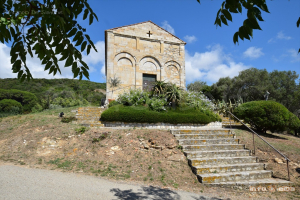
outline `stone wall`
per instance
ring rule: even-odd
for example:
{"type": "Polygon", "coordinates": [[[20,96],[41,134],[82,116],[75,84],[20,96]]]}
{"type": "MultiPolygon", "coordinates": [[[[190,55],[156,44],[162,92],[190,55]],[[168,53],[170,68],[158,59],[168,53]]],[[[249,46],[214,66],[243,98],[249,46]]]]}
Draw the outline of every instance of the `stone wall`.
{"type": "Polygon", "coordinates": [[[124,90],[135,89],[142,89],[143,81],[143,74],[151,74],[156,75],[157,80],[165,81],[174,83],[178,86],[185,88],[185,60],[184,49],[186,43],[181,40],[150,21],[141,23],[107,30],[105,31],[106,53],[106,79],[108,83],[111,77],[118,77],[121,81],[121,85],[117,88],[111,88],[109,84],[107,84],[106,95],[107,99],[116,99],[119,94],[124,92],[124,90]]]}
{"type": "Polygon", "coordinates": [[[208,124],[178,124],[160,123],[135,123],[117,122],[107,122],[103,121],[101,122],[104,126],[105,127],[135,127],[139,128],[144,127],[142,128],[165,129],[190,129],[209,128],[215,128],[217,129],[222,128],[222,122],[212,122],[208,124]]]}

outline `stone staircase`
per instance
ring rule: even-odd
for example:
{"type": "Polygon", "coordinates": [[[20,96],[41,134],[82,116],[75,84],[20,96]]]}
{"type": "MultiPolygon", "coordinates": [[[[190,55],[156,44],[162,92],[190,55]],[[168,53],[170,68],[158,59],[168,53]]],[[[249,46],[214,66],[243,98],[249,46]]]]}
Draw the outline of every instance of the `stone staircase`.
{"type": "MultiPolygon", "coordinates": [[[[229,129],[230,125],[230,121],[229,117],[225,117],[224,115],[220,114],[220,116],[222,119],[222,127],[225,127],[223,128],[228,127],[229,129]]],[[[231,121],[231,126],[237,127],[238,126],[243,126],[240,122],[236,121],[235,122],[232,118],[231,121]]]]}
{"type": "Polygon", "coordinates": [[[272,171],[265,170],[265,165],[262,163],[258,163],[256,157],[250,155],[250,150],[245,149],[245,145],[239,143],[239,139],[236,138],[234,133],[227,129],[219,129],[201,130],[171,130],[172,134],[176,137],[182,147],[185,154],[193,171],[197,176],[199,181],[204,184],[223,185],[268,185],[272,184],[277,186],[282,185],[289,185],[291,182],[280,179],[272,178],[272,171]]]}
{"type": "Polygon", "coordinates": [[[77,112],[76,117],[77,121],[76,123],[84,126],[97,127],[102,127],[105,126],[101,123],[100,118],[101,114],[104,110],[103,108],[95,107],[80,107],[77,112]]]}

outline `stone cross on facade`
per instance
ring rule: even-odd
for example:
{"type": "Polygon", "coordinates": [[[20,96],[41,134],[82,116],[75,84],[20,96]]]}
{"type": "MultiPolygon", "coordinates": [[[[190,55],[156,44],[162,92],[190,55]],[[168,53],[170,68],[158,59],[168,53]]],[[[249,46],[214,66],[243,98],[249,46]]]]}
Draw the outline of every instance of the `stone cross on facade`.
{"type": "Polygon", "coordinates": [[[150,31],[149,31],[147,34],[149,35],[149,39],[152,34],[150,31]]]}
{"type": "Polygon", "coordinates": [[[105,31],[105,68],[106,82],[109,83],[112,77],[115,77],[119,79],[121,83],[117,88],[112,87],[108,83],[106,89],[106,99],[116,99],[118,95],[130,89],[137,89],[148,90],[154,81],[160,81],[171,82],[184,89],[185,89],[185,45],[186,43],[177,37],[150,21],[119,27],[110,29],[105,31]]]}

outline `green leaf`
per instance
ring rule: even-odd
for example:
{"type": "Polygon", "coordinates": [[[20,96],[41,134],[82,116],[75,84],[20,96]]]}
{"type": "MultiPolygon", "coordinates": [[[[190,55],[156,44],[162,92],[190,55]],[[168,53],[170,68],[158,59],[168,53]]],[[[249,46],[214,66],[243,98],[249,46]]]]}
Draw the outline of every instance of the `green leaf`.
{"type": "Polygon", "coordinates": [[[72,73],[74,73],[74,77],[75,79],[78,75],[80,71],[80,69],[78,68],[72,73]]]}
{"type": "Polygon", "coordinates": [[[33,57],[33,53],[32,52],[31,47],[28,43],[27,48],[27,50],[31,57],[33,57]]]}
{"type": "Polygon", "coordinates": [[[239,35],[240,39],[244,40],[244,37],[243,26],[240,27],[238,33],[239,31],[239,35]]]}
{"type": "Polygon", "coordinates": [[[13,27],[10,27],[10,31],[12,36],[15,37],[15,31],[13,27]]]}
{"type": "Polygon", "coordinates": [[[11,63],[15,63],[16,59],[18,58],[18,54],[12,54],[11,59],[11,63]]]}
{"type": "Polygon", "coordinates": [[[299,19],[297,21],[297,27],[299,27],[300,25],[300,16],[299,19]]]}
{"type": "Polygon", "coordinates": [[[21,60],[17,60],[13,65],[12,67],[13,73],[15,73],[19,72],[19,71],[21,68],[21,60]]]}
{"type": "Polygon", "coordinates": [[[87,55],[89,55],[91,47],[90,43],[87,47],[87,55]]]}
{"type": "Polygon", "coordinates": [[[242,7],[241,3],[238,3],[238,10],[241,14],[242,12],[242,7]]]}
{"type": "Polygon", "coordinates": [[[23,70],[20,70],[18,73],[18,77],[17,75],[18,79],[20,79],[23,73],[23,70]]]}
{"type": "Polygon", "coordinates": [[[222,12],[229,21],[232,21],[232,17],[229,11],[225,9],[223,9],[222,12]]]}
{"type": "Polygon", "coordinates": [[[66,61],[65,66],[66,67],[71,66],[73,62],[73,57],[71,54],[66,61]]]}
{"type": "Polygon", "coordinates": [[[84,76],[89,80],[89,74],[87,70],[85,68],[81,67],[82,71],[84,76]]]}
{"type": "Polygon", "coordinates": [[[227,21],[224,15],[221,15],[221,17],[222,23],[223,23],[228,26],[227,21]]]}
{"type": "Polygon", "coordinates": [[[236,32],[233,37],[233,41],[235,45],[238,41],[238,38],[239,34],[240,33],[236,32]]]}
{"type": "Polygon", "coordinates": [[[256,18],[260,21],[264,21],[262,17],[261,16],[261,12],[257,7],[253,7],[253,10],[256,18]]]}
{"type": "Polygon", "coordinates": [[[269,13],[269,11],[267,5],[264,3],[260,4],[262,5],[258,5],[262,10],[268,13],[269,13]]]}
{"type": "Polygon", "coordinates": [[[69,52],[67,49],[63,50],[62,55],[62,57],[58,60],[61,61],[65,60],[68,56],[69,54],[69,52]]]}
{"type": "Polygon", "coordinates": [[[78,67],[77,66],[77,62],[73,62],[72,67],[72,72],[74,73],[78,67]]]}
{"type": "Polygon", "coordinates": [[[21,78],[20,82],[24,82],[25,78],[26,78],[26,74],[23,74],[21,78]]]}
{"type": "Polygon", "coordinates": [[[84,11],[83,20],[85,20],[87,18],[89,11],[90,10],[86,9],[84,11]]]}
{"type": "Polygon", "coordinates": [[[81,35],[81,31],[78,31],[73,39],[73,43],[74,42],[79,39],[79,38],[81,35]]]}
{"type": "Polygon", "coordinates": [[[91,13],[89,16],[89,24],[90,26],[93,22],[93,15],[91,13]]]}
{"type": "Polygon", "coordinates": [[[57,72],[57,67],[56,69],[55,67],[53,76],[55,76],[57,72]]]}
{"type": "Polygon", "coordinates": [[[49,61],[46,65],[44,71],[48,70],[51,66],[52,65],[52,61],[49,61]]]}
{"type": "Polygon", "coordinates": [[[214,24],[221,27],[221,22],[220,18],[217,17],[214,24]]]}
{"type": "Polygon", "coordinates": [[[259,25],[256,19],[257,18],[249,18],[249,21],[251,25],[252,30],[253,29],[257,29],[262,30],[259,25]]]}
{"type": "Polygon", "coordinates": [[[45,57],[42,62],[42,65],[46,65],[44,64],[48,63],[49,59],[48,57],[45,57]]]}
{"type": "Polygon", "coordinates": [[[76,46],[80,45],[84,39],[82,36],[77,40],[77,41],[75,45],[76,46]]]}
{"type": "Polygon", "coordinates": [[[77,28],[74,27],[67,35],[67,37],[73,37],[71,36],[75,35],[76,31],[77,33],[77,28]]]}
{"type": "Polygon", "coordinates": [[[82,53],[85,49],[87,44],[87,41],[84,41],[81,46],[81,51],[82,53]]]}
{"type": "Polygon", "coordinates": [[[48,74],[50,74],[54,71],[55,67],[56,66],[51,66],[51,67],[48,74]]]}

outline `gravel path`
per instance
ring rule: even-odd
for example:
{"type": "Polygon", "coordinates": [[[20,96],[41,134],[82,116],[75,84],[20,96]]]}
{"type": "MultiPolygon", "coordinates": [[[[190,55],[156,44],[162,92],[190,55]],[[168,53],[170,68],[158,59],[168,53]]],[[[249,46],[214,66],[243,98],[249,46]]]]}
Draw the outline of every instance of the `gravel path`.
{"type": "Polygon", "coordinates": [[[220,198],[213,197],[209,194],[202,195],[179,191],[175,191],[149,186],[142,186],[105,180],[101,178],[71,173],[64,173],[62,172],[39,169],[26,168],[12,165],[0,165],[0,200],[15,200],[19,199],[42,200],[46,199],[48,200],[73,199],[71,200],[80,199],[119,200],[188,200],[201,200],[212,199],[216,200],[220,198]]]}

